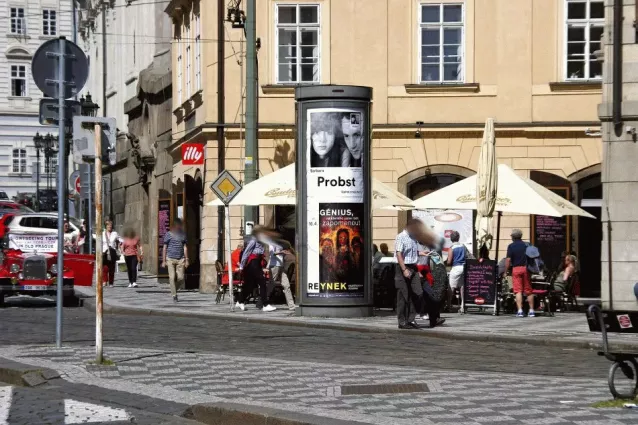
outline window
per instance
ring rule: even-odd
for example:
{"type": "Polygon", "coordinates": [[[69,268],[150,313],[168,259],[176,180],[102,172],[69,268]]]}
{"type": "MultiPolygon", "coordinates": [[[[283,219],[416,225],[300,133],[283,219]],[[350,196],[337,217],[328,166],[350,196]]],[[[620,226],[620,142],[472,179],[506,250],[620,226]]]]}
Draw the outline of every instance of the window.
{"type": "Polygon", "coordinates": [[[196,91],[202,90],[201,79],[201,37],[200,14],[196,14],[194,19],[195,23],[195,87],[196,91]]]}
{"type": "Polygon", "coordinates": [[[10,10],[10,30],[11,34],[22,34],[22,35],[26,34],[26,22],[25,17],[24,8],[19,8],[12,7],[10,10]]]}
{"type": "Polygon", "coordinates": [[[176,77],[177,83],[177,101],[178,105],[182,105],[182,85],[183,87],[182,80],[183,77],[182,72],[182,43],[181,39],[176,40],[177,48],[177,79],[176,77]]]}
{"type": "Polygon", "coordinates": [[[420,44],[420,64],[419,75],[421,83],[445,83],[462,82],[464,78],[464,15],[463,4],[425,4],[421,5],[419,36],[420,44]]]}
{"type": "Polygon", "coordinates": [[[191,41],[190,38],[186,47],[186,67],[185,71],[186,77],[186,98],[189,99],[192,93],[191,92],[191,56],[192,52],[191,47],[191,41]]]}
{"type": "Polygon", "coordinates": [[[44,9],[42,13],[43,22],[42,33],[44,35],[53,36],[57,34],[57,12],[54,10],[44,9]]]}
{"type": "Polygon", "coordinates": [[[12,168],[13,173],[26,173],[26,169],[27,153],[26,149],[13,149],[12,152],[13,165],[12,168]]]}
{"type": "Polygon", "coordinates": [[[48,162],[45,157],[44,166],[44,173],[47,174],[51,173],[52,174],[56,172],[57,168],[57,155],[52,155],[52,156],[48,158],[48,162]]]}
{"type": "Polygon", "coordinates": [[[292,5],[286,4],[284,5],[276,5],[276,43],[277,47],[276,70],[276,83],[318,83],[320,79],[320,48],[319,44],[320,30],[319,5],[292,5]]]}
{"type": "Polygon", "coordinates": [[[565,76],[566,80],[585,80],[602,78],[602,64],[594,57],[594,52],[601,49],[601,39],[604,29],[604,0],[566,0],[566,53],[565,76]]]}
{"type": "Polygon", "coordinates": [[[26,65],[11,65],[10,83],[11,87],[11,96],[16,97],[26,97],[27,95],[26,65]]]}

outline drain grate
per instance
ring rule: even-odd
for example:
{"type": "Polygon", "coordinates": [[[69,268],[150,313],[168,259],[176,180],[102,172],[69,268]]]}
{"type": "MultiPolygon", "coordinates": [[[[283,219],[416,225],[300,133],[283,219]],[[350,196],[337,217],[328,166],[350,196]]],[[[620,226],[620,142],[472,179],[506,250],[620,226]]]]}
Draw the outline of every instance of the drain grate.
{"type": "Polygon", "coordinates": [[[335,393],[339,393],[343,396],[348,395],[362,395],[385,394],[418,393],[416,392],[430,392],[428,385],[424,383],[417,384],[382,384],[360,385],[346,385],[339,387],[335,393]]]}

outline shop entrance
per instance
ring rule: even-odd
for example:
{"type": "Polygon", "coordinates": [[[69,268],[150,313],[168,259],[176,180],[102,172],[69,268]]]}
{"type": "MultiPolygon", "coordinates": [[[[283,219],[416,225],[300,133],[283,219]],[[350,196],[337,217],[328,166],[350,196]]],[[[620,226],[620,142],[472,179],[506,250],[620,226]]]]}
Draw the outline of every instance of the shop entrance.
{"type": "Polygon", "coordinates": [[[201,208],[203,197],[203,185],[201,172],[197,171],[195,178],[189,175],[185,175],[185,180],[183,202],[183,216],[184,224],[187,240],[187,245],[190,265],[186,270],[186,289],[198,289],[200,280],[200,256],[201,234],[201,208]]]}
{"type": "Polygon", "coordinates": [[[586,297],[599,298],[601,295],[601,246],[603,237],[602,226],[602,193],[601,174],[599,173],[583,179],[577,182],[579,205],[583,209],[596,217],[596,219],[584,218],[579,218],[578,223],[578,249],[580,265],[581,296],[586,297]]]}

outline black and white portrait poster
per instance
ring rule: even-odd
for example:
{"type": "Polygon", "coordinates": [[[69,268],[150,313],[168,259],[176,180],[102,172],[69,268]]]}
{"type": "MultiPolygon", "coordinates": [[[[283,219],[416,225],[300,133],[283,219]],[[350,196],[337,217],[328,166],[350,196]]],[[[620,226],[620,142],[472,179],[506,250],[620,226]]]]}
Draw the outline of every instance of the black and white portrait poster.
{"type": "MultiPolygon", "coordinates": [[[[354,258],[352,240],[361,242],[364,194],[363,170],[364,156],[370,153],[366,150],[368,134],[367,118],[363,109],[347,108],[316,108],[307,111],[306,121],[307,199],[307,232],[309,252],[307,272],[308,276],[308,296],[333,297],[363,297],[363,274],[356,271],[355,261],[340,262],[339,266],[340,274],[326,276],[326,262],[323,258],[321,243],[327,244],[328,239],[332,240],[336,260],[338,242],[337,232],[342,228],[341,239],[348,235],[348,254],[342,252],[342,256],[354,258]],[[326,220],[326,211],[334,213],[331,226],[322,225],[326,220]],[[324,235],[332,228],[330,238],[324,235]],[[359,224],[349,227],[355,221],[359,224]]],[[[342,243],[341,249],[345,249],[342,243]]]]}

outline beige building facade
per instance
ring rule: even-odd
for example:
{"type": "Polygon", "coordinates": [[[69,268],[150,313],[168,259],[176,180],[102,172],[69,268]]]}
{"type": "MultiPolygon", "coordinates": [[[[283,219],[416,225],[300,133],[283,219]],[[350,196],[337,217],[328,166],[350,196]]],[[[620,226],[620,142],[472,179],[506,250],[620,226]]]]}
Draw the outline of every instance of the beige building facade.
{"type": "MultiPolygon", "coordinates": [[[[294,86],[301,84],[347,84],[373,87],[372,175],[414,199],[476,172],[482,131],[486,118],[495,118],[498,161],[560,193],[600,217],[600,181],[601,145],[597,107],[601,100],[601,65],[592,53],[599,50],[603,26],[603,1],[583,0],[321,0],[305,2],[263,0],[257,1],[257,35],[262,43],[259,52],[259,171],[263,176],[295,161],[295,121],[294,86]]],[[[217,2],[172,1],[166,10],[174,23],[173,64],[173,173],[178,185],[174,193],[186,192],[189,180],[202,185],[202,205],[185,210],[185,219],[196,221],[200,234],[201,290],[214,286],[214,263],[217,259],[217,208],[202,206],[215,198],[209,186],[218,174],[215,124],[217,120],[217,2]],[[186,169],[179,164],[180,146],[188,141],[206,145],[206,163],[202,167],[186,169]]],[[[243,31],[226,24],[226,77],[226,168],[243,180],[244,148],[242,124],[244,49],[243,31]]],[[[591,259],[600,264],[600,220],[569,219],[566,226],[566,247],[579,253],[582,264],[591,259]]],[[[395,236],[408,216],[404,213],[375,211],[372,230],[375,243],[388,243],[392,249],[395,236]]],[[[499,257],[503,256],[511,228],[520,227],[528,240],[532,231],[530,216],[503,216],[499,257]]],[[[290,208],[260,208],[264,224],[285,228],[290,208]]],[[[242,209],[231,208],[233,246],[241,239],[242,209]]],[[[600,266],[596,266],[598,275],[584,283],[584,295],[600,296],[600,266]]]]}

